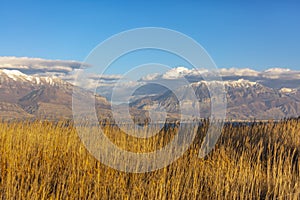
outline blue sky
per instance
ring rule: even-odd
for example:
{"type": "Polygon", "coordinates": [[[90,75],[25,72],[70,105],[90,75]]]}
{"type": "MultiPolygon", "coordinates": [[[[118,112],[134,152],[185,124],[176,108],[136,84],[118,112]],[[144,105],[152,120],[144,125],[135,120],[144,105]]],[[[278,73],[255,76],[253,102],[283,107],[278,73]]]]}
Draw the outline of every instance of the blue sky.
{"type": "Polygon", "coordinates": [[[179,31],[193,38],[205,48],[219,67],[249,67],[257,70],[261,70],[273,67],[286,67],[300,70],[300,4],[296,1],[172,1],[70,1],[5,1],[0,1],[0,56],[19,56],[38,57],[50,59],[76,60],[82,61],[95,46],[112,35],[128,29],[151,26],[163,27],[179,31]]]}

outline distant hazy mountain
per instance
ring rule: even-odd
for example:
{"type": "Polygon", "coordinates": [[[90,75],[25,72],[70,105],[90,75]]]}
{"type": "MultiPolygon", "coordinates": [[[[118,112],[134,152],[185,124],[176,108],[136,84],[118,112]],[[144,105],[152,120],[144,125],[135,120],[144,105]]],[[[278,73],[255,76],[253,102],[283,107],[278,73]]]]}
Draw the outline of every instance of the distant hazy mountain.
{"type": "MultiPolygon", "coordinates": [[[[292,89],[300,89],[300,71],[294,71],[289,69],[279,68],[271,68],[261,72],[246,68],[245,69],[233,68],[227,69],[222,67],[219,71],[219,75],[223,81],[232,82],[237,81],[242,79],[251,82],[255,82],[260,84],[263,86],[275,89],[289,88],[292,89]]],[[[189,83],[196,83],[202,81],[206,78],[210,76],[211,72],[207,70],[188,69],[184,67],[179,67],[171,69],[164,74],[155,76],[150,76],[140,79],[146,82],[158,80],[162,83],[167,82],[172,83],[173,81],[176,85],[177,78],[182,78],[186,79],[189,83]]],[[[135,94],[138,95],[160,94],[161,93],[166,92],[166,88],[160,85],[149,83],[136,90],[135,94]]]]}
{"type": "MultiPolygon", "coordinates": [[[[239,120],[268,119],[280,119],[286,117],[296,117],[300,115],[300,92],[298,89],[284,88],[279,89],[267,87],[259,83],[241,79],[240,80],[226,81],[223,82],[225,86],[227,99],[227,119],[239,120]]],[[[150,96],[146,96],[137,100],[133,101],[130,105],[141,110],[147,110],[152,105],[157,104],[166,109],[170,115],[178,113],[180,109],[179,102],[182,99],[178,99],[172,91],[165,91],[159,94],[150,96]]],[[[200,116],[205,117],[210,116],[210,97],[207,85],[210,82],[202,81],[191,83],[191,85],[200,103],[200,116]]],[[[183,92],[187,87],[182,87],[177,89],[183,92]]]]}

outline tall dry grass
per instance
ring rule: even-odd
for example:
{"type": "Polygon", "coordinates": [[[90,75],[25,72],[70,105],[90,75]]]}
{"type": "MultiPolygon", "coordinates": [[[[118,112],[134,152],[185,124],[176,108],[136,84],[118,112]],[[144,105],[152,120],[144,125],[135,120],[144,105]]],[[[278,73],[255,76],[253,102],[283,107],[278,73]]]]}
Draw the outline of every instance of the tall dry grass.
{"type": "MultiPolygon", "coordinates": [[[[199,129],[197,137],[189,150],[179,159],[167,167],[153,172],[138,174],[120,172],[102,164],[90,155],[82,144],[73,126],[62,122],[56,123],[44,122],[0,123],[0,198],[5,199],[300,199],[300,166],[299,162],[300,150],[300,121],[295,119],[276,122],[250,124],[225,124],[222,135],[213,151],[204,159],[198,159],[198,152],[206,125],[199,129]]],[[[144,140],[135,140],[126,135],[116,128],[111,126],[106,126],[105,131],[109,138],[123,148],[139,152],[151,151],[155,148],[165,145],[173,136],[175,131],[163,132],[149,142],[144,140]]]]}

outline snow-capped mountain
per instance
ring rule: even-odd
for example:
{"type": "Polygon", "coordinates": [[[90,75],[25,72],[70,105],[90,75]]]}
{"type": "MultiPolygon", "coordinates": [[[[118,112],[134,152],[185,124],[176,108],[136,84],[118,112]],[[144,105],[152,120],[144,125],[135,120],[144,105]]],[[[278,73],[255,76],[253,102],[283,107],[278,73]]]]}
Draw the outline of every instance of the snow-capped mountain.
{"type": "MultiPolygon", "coordinates": [[[[224,81],[205,81],[195,77],[191,80],[190,85],[193,89],[200,103],[201,113],[202,118],[210,116],[210,95],[207,85],[222,84],[225,88],[227,100],[227,118],[235,120],[270,119],[278,119],[286,117],[296,117],[300,115],[300,92],[297,86],[297,81],[293,80],[292,87],[289,86],[290,82],[286,79],[268,79],[258,79],[255,71],[248,69],[235,71],[236,70],[223,70],[222,74],[228,73],[235,74],[234,78],[224,77],[224,81]],[[273,81],[268,85],[265,80],[273,81]],[[236,77],[239,73],[243,77],[236,77]]],[[[27,75],[17,70],[0,69],[0,118],[11,119],[37,118],[58,119],[65,118],[72,119],[72,99],[73,85],[54,76],[50,77],[34,75],[27,75]]],[[[150,83],[138,88],[134,94],[134,99],[130,104],[132,114],[141,117],[141,113],[145,114],[150,105],[156,104],[162,106],[168,112],[170,117],[178,112],[180,108],[179,103],[182,97],[176,97],[173,92],[164,87],[150,83]]],[[[98,116],[107,117],[111,117],[110,105],[103,96],[97,96],[96,108],[98,116]]],[[[185,77],[188,73],[188,78],[199,73],[181,68],[169,73],[163,78],[168,78],[167,81],[172,81],[176,84],[176,77],[185,77]],[[179,76],[175,74],[179,72],[179,76]]],[[[273,69],[259,74],[259,77],[266,73],[283,76],[290,74],[290,70],[273,69]]],[[[178,90],[187,97],[189,95],[184,87],[177,87],[178,90]]],[[[120,109],[124,109],[121,105],[120,109]]]]}
{"type": "MultiPolygon", "coordinates": [[[[73,85],[56,77],[44,77],[27,75],[17,70],[8,70],[4,69],[0,71],[0,118],[9,119],[39,118],[46,119],[61,119],[63,118],[72,119],[72,101],[73,85]]],[[[100,96],[96,96],[96,105],[102,109],[104,114],[110,107],[106,99],[100,96]]]]}
{"type": "Polygon", "coordinates": [[[219,84],[224,85],[224,87],[230,88],[228,87],[236,88],[240,87],[245,88],[252,87],[256,85],[257,86],[258,86],[262,85],[256,82],[242,79],[240,79],[236,81],[235,80],[231,81],[202,81],[191,83],[192,88],[193,87],[196,87],[203,84],[205,85],[209,85],[219,84]]]}
{"type": "Polygon", "coordinates": [[[56,77],[42,77],[35,75],[36,76],[27,75],[23,73],[18,70],[14,70],[0,69],[0,79],[1,83],[8,82],[23,82],[21,83],[26,84],[45,85],[53,85],[51,86],[60,85],[67,85],[68,83],[63,81],[60,79],[56,77]]]}
{"type": "Polygon", "coordinates": [[[0,71],[0,89],[1,93],[0,97],[0,101],[6,101],[12,103],[17,103],[20,98],[24,96],[30,92],[43,88],[47,88],[48,87],[52,88],[57,87],[64,90],[71,90],[72,86],[70,83],[62,81],[61,79],[54,77],[45,77],[33,76],[27,75],[17,70],[11,70],[3,69],[1,70],[0,71]]]}
{"type": "MultiPolygon", "coordinates": [[[[200,115],[203,117],[209,117],[211,108],[210,105],[210,94],[207,85],[211,85],[212,89],[214,84],[222,84],[225,88],[227,100],[227,119],[240,120],[267,119],[280,119],[286,117],[296,117],[300,116],[300,92],[295,89],[289,89],[285,88],[279,89],[267,87],[257,82],[241,79],[234,81],[202,81],[191,83],[191,85],[200,104],[200,115]]],[[[151,104],[158,104],[166,110],[170,116],[178,114],[180,110],[179,101],[182,101],[181,97],[177,97],[172,91],[167,91],[150,97],[145,97],[130,103],[131,106],[145,111],[151,104]]],[[[182,87],[178,93],[184,93],[187,87],[182,87]]]]}

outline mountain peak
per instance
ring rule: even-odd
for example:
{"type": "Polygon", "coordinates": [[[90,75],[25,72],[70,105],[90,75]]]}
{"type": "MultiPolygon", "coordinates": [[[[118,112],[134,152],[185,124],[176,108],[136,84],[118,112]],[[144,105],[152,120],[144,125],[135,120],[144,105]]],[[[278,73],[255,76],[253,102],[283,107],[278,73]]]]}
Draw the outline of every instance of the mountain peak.
{"type": "Polygon", "coordinates": [[[52,77],[48,76],[43,76],[27,75],[18,70],[12,70],[4,69],[0,69],[0,75],[2,79],[2,80],[10,82],[10,81],[25,82],[40,85],[65,85],[70,83],[66,83],[68,82],[63,81],[57,77],[53,76],[52,77]],[[5,77],[6,75],[6,79],[5,77]]]}
{"type": "Polygon", "coordinates": [[[237,80],[221,81],[207,81],[203,80],[199,82],[192,83],[192,86],[198,86],[202,84],[206,84],[204,85],[211,84],[221,84],[228,87],[250,87],[260,84],[256,82],[243,79],[239,79],[237,80]]]}
{"type": "Polygon", "coordinates": [[[256,82],[243,79],[240,79],[236,81],[227,81],[226,80],[225,85],[235,87],[249,87],[259,84],[256,82]]]}
{"type": "Polygon", "coordinates": [[[28,77],[27,75],[23,73],[18,70],[12,70],[4,69],[0,69],[0,74],[4,74],[10,78],[16,81],[18,77],[24,77],[24,78],[28,77]]]}

